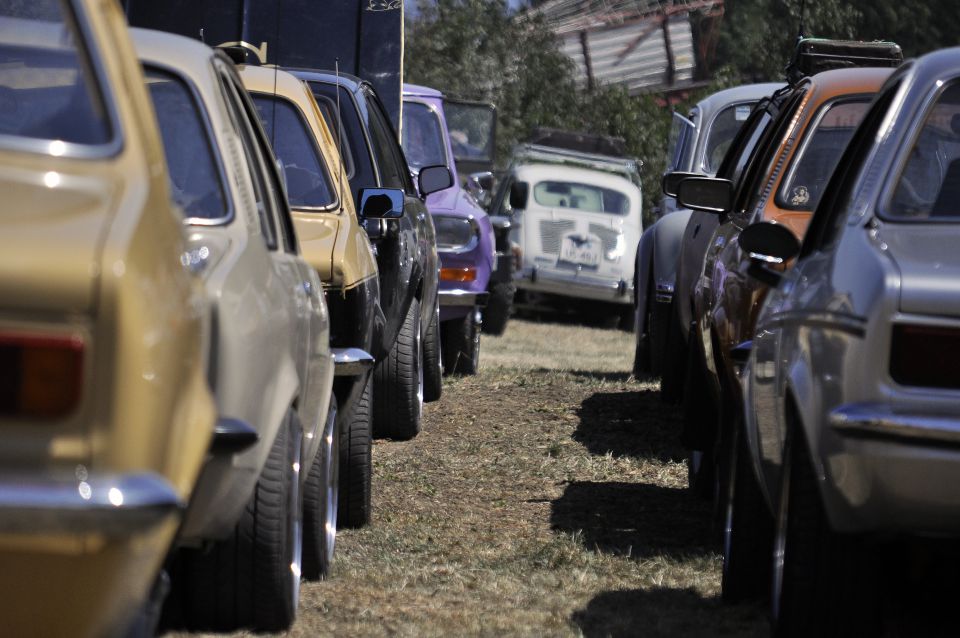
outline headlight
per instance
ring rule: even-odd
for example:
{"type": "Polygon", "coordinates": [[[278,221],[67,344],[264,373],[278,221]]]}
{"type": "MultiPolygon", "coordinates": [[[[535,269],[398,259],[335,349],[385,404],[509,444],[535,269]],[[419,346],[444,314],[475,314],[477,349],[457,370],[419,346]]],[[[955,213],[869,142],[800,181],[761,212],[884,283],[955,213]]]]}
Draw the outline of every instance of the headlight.
{"type": "Polygon", "coordinates": [[[475,220],[448,216],[433,216],[436,233],[436,242],[439,251],[454,251],[467,250],[473,248],[479,239],[480,230],[475,220]]]}

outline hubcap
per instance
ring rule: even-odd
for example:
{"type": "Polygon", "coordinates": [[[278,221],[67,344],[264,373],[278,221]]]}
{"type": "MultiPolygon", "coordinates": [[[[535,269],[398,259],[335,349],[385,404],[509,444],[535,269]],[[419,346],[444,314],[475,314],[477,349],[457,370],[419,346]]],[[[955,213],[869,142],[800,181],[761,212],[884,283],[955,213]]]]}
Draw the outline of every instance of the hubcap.
{"type": "Polygon", "coordinates": [[[421,336],[419,326],[415,332],[415,349],[416,355],[415,362],[417,366],[417,382],[416,395],[417,399],[416,418],[418,422],[422,415],[424,390],[423,364],[423,352],[421,336]]]}

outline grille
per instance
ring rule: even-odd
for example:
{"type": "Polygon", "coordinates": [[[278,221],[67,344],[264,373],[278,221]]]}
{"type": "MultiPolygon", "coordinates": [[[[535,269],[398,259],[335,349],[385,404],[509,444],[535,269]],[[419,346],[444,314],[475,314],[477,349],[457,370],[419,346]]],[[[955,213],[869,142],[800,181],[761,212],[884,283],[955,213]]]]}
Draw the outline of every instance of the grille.
{"type": "Polygon", "coordinates": [[[570,220],[550,221],[552,220],[540,220],[540,227],[541,245],[543,253],[559,255],[562,236],[575,228],[575,222],[570,220]]]}
{"type": "Polygon", "coordinates": [[[615,249],[617,244],[617,240],[621,232],[598,224],[592,223],[589,226],[589,233],[597,236],[601,239],[604,251],[604,253],[609,253],[615,249]]]}

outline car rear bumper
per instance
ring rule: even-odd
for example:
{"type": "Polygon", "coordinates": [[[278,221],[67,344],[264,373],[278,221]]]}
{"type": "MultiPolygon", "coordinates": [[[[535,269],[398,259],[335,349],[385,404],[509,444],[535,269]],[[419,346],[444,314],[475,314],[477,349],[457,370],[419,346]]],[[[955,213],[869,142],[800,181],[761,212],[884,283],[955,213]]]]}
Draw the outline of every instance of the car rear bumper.
{"type": "Polygon", "coordinates": [[[832,524],[838,531],[908,533],[951,536],[960,534],[960,416],[940,416],[898,412],[883,404],[860,403],[843,405],[828,414],[829,434],[822,439],[820,456],[827,478],[825,482],[825,503],[832,524]]]}
{"type": "Polygon", "coordinates": [[[617,279],[584,271],[561,272],[535,268],[525,268],[516,280],[517,287],[520,289],[579,298],[629,305],[633,304],[633,283],[626,279],[617,279]]]}

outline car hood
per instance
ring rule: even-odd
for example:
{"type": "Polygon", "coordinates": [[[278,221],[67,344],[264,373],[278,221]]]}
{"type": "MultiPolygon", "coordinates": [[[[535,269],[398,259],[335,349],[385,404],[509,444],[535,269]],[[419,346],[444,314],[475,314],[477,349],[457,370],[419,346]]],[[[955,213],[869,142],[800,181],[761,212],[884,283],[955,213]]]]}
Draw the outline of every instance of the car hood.
{"type": "Polygon", "coordinates": [[[112,216],[118,189],[113,182],[99,177],[79,176],[50,171],[45,172],[16,169],[7,164],[0,173],[0,188],[4,201],[0,227],[0,306],[17,311],[93,312],[103,234],[112,216]]]}
{"type": "Polygon", "coordinates": [[[473,198],[462,189],[457,186],[429,194],[426,200],[428,210],[432,213],[452,214],[465,217],[470,216],[476,217],[487,216],[473,198]]]}
{"type": "Polygon", "coordinates": [[[900,310],[907,313],[960,317],[960,263],[957,259],[957,246],[960,241],[960,224],[935,224],[917,223],[898,225],[881,234],[881,238],[901,273],[900,310]]]}

